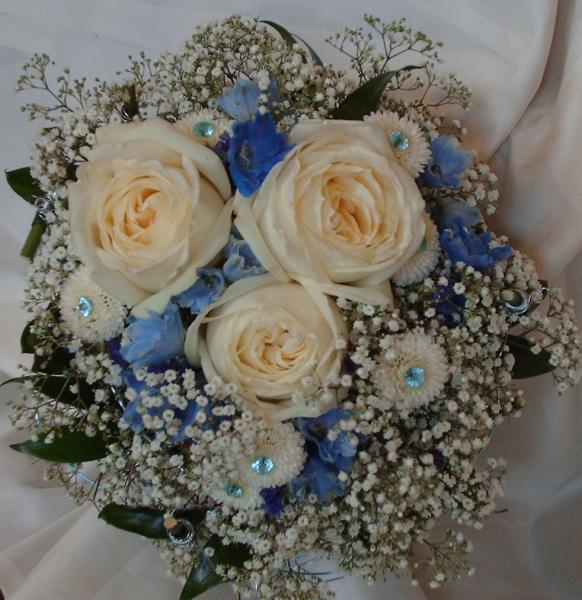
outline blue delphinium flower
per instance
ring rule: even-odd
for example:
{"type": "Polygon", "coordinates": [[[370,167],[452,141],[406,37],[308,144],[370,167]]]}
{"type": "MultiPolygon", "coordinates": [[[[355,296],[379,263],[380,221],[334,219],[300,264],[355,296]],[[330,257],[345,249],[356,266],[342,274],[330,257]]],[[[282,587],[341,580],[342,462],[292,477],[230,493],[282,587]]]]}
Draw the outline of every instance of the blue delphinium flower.
{"type": "Polygon", "coordinates": [[[431,298],[432,305],[440,319],[450,328],[454,328],[460,325],[463,320],[466,303],[466,297],[462,294],[457,294],[454,289],[456,281],[451,279],[446,285],[437,287],[431,298]]]}
{"type": "Polygon", "coordinates": [[[454,136],[446,135],[442,135],[432,140],[431,145],[431,157],[424,171],[420,176],[420,182],[423,186],[435,188],[456,188],[460,186],[460,175],[469,168],[473,161],[473,156],[471,152],[463,150],[459,147],[459,142],[454,136]]]}
{"type": "Polygon", "coordinates": [[[124,333],[124,338],[120,351],[122,358],[134,367],[152,366],[158,365],[183,354],[184,339],[185,335],[178,307],[174,304],[170,304],[162,314],[150,313],[147,318],[141,319],[130,317],[129,324],[124,333]]]}
{"type": "Polygon", "coordinates": [[[237,188],[243,196],[250,196],[258,189],[274,165],[283,159],[292,147],[288,145],[286,135],[277,131],[275,122],[269,113],[262,114],[257,113],[253,120],[235,123],[233,127],[233,135],[230,141],[227,155],[230,174],[237,188]]]}
{"type": "MultiPolygon", "coordinates": [[[[136,397],[128,403],[124,413],[123,418],[133,432],[139,433],[144,430],[143,415],[147,414],[151,417],[160,417],[164,425],[159,429],[166,429],[169,438],[176,442],[183,441],[186,437],[185,429],[194,424],[198,411],[202,410],[195,401],[189,400],[185,408],[179,408],[172,404],[162,395],[157,387],[149,387],[142,381],[138,381],[131,372],[125,372],[124,381],[127,387],[135,392],[136,397]],[[144,392],[151,397],[160,398],[158,405],[145,408],[142,403],[141,396],[144,392]],[[172,427],[168,428],[165,422],[161,417],[166,410],[172,410],[174,414],[172,427]]],[[[211,407],[207,407],[206,411],[208,416],[211,407]]]]}
{"type": "Polygon", "coordinates": [[[230,136],[228,132],[224,132],[220,134],[218,142],[215,145],[213,149],[222,161],[225,163],[227,162],[228,149],[230,144],[230,136]]]}
{"type": "Polygon", "coordinates": [[[252,119],[258,107],[259,99],[261,93],[255,83],[247,79],[237,79],[233,87],[224,90],[218,100],[218,105],[230,116],[238,121],[244,121],[252,119]]]}
{"type": "Polygon", "coordinates": [[[224,276],[230,283],[246,277],[258,275],[266,272],[246,241],[235,237],[231,236],[229,243],[226,247],[224,252],[226,259],[223,269],[224,276]]]}
{"type": "Polygon", "coordinates": [[[259,101],[262,94],[266,95],[268,99],[267,105],[270,105],[277,97],[278,91],[276,81],[271,81],[267,90],[260,90],[256,84],[250,80],[246,79],[238,79],[232,88],[224,90],[218,101],[218,105],[229,115],[236,120],[242,122],[253,118],[259,107],[259,101]]]}
{"type": "Polygon", "coordinates": [[[446,198],[438,201],[433,209],[431,213],[440,231],[453,228],[455,223],[459,219],[466,228],[474,227],[484,222],[483,217],[479,209],[475,206],[471,206],[466,202],[462,200],[450,198],[446,198]]]}
{"type": "Polygon", "coordinates": [[[283,486],[268,488],[259,491],[264,501],[263,508],[266,513],[272,516],[279,516],[283,511],[283,505],[282,492],[284,488],[283,486]]]}
{"type": "Polygon", "coordinates": [[[123,419],[127,424],[130,428],[130,429],[136,433],[142,432],[144,428],[143,422],[143,418],[139,410],[139,403],[136,398],[128,403],[126,407],[123,415],[123,419]]]}
{"type": "Polygon", "coordinates": [[[511,256],[512,248],[507,244],[491,246],[492,234],[488,231],[478,233],[463,226],[462,220],[458,219],[454,223],[452,229],[448,229],[441,234],[440,239],[443,248],[453,263],[461,262],[482,272],[487,271],[498,263],[506,260],[511,256]]]}
{"type": "Polygon", "coordinates": [[[343,495],[345,491],[343,484],[338,477],[339,471],[348,472],[351,468],[357,450],[348,432],[342,431],[331,441],[328,437],[328,432],[336,426],[340,420],[349,418],[349,414],[345,410],[333,409],[319,417],[298,419],[298,429],[304,435],[308,457],[301,475],[291,483],[291,488],[296,496],[301,498],[310,493],[315,493],[321,502],[329,502],[333,497],[343,495]]]}
{"type": "Polygon", "coordinates": [[[124,359],[121,353],[121,335],[106,342],[107,349],[110,357],[113,361],[124,369],[129,368],[129,363],[124,359]]]}
{"type": "Polygon", "coordinates": [[[192,314],[199,314],[209,305],[217,301],[224,291],[225,287],[224,275],[220,269],[210,268],[202,268],[197,270],[197,274],[198,278],[192,286],[174,298],[174,300],[180,307],[189,309],[192,314]]]}
{"type": "Polygon", "coordinates": [[[337,497],[344,495],[345,491],[344,485],[337,476],[337,470],[331,465],[314,456],[310,456],[307,460],[303,470],[299,477],[290,483],[293,492],[298,498],[303,499],[309,494],[312,493],[316,495],[320,502],[326,503],[337,497]]]}

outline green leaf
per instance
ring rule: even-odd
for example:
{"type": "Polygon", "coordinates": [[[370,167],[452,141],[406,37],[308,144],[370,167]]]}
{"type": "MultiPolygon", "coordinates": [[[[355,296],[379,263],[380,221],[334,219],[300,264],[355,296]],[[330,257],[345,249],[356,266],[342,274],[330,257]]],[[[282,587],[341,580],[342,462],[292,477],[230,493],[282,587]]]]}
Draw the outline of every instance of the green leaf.
{"type": "Polygon", "coordinates": [[[386,87],[392,78],[402,71],[409,71],[421,68],[417,66],[409,65],[398,70],[385,72],[371,79],[349,94],[333,112],[333,118],[337,119],[352,120],[362,120],[363,117],[378,109],[386,87]]]}
{"type": "Polygon", "coordinates": [[[31,329],[34,324],[34,320],[30,320],[25,327],[21,335],[20,341],[21,347],[21,352],[27,354],[34,354],[34,348],[39,344],[39,339],[36,335],[31,332],[31,329]]]}
{"type": "Polygon", "coordinates": [[[295,42],[294,36],[284,27],[275,22],[268,20],[262,20],[260,22],[270,26],[277,31],[288,45],[292,46],[295,42]]]}
{"type": "MultiPolygon", "coordinates": [[[[160,510],[144,506],[140,506],[132,507],[119,504],[108,504],[99,514],[99,518],[103,520],[110,525],[146,537],[161,540],[168,538],[168,534],[164,526],[164,513],[160,510]]],[[[199,509],[195,510],[178,510],[173,515],[178,519],[185,519],[189,521],[194,525],[201,523],[206,513],[206,509],[199,509]]]]}
{"type": "Polygon", "coordinates": [[[195,526],[200,525],[204,520],[208,509],[202,508],[196,509],[189,509],[177,510],[173,513],[176,519],[183,519],[187,520],[195,526]]]}
{"type": "Polygon", "coordinates": [[[234,544],[224,545],[218,536],[212,536],[206,544],[214,549],[214,553],[211,561],[216,564],[221,564],[239,568],[243,566],[243,563],[251,558],[251,555],[249,547],[243,544],[234,544]]]}
{"type": "Polygon", "coordinates": [[[76,173],[78,165],[77,165],[73,163],[69,163],[66,168],[66,176],[67,180],[72,181],[76,181],[76,173]]]}
{"type": "Polygon", "coordinates": [[[542,349],[540,353],[534,354],[531,350],[533,344],[523,337],[519,336],[509,335],[506,342],[515,359],[515,363],[512,372],[512,379],[523,379],[547,373],[553,371],[555,367],[550,364],[549,360],[551,356],[549,352],[542,349]]]}
{"type": "Polygon", "coordinates": [[[163,511],[148,507],[131,507],[115,504],[109,504],[100,512],[99,517],[112,526],[153,539],[167,539],[167,532],[163,525],[164,515],[163,511]]]}
{"type": "Polygon", "coordinates": [[[223,579],[215,571],[209,559],[201,552],[192,568],[182,591],[179,600],[190,600],[212,588],[223,583],[223,579]]]}
{"type": "Polygon", "coordinates": [[[139,104],[138,104],[136,87],[133,83],[125,89],[124,94],[124,102],[122,108],[122,112],[127,118],[132,119],[137,115],[139,115],[139,104]]]}
{"type": "Polygon", "coordinates": [[[34,218],[28,235],[20,251],[20,255],[25,258],[32,260],[38,247],[43,234],[46,230],[47,226],[45,221],[38,211],[34,218]]]}
{"type": "Polygon", "coordinates": [[[75,406],[82,406],[87,408],[94,403],[94,389],[82,379],[71,377],[55,375],[48,375],[39,381],[38,390],[45,395],[62,403],[75,406]],[[74,392],[70,389],[72,385],[77,385],[78,392],[74,392]]]}
{"type": "Polygon", "coordinates": [[[0,383],[0,387],[2,387],[9,384],[16,383],[23,383],[29,379],[30,379],[30,376],[20,376],[22,377],[17,377],[8,379],[0,383]]]}
{"type": "Polygon", "coordinates": [[[296,39],[303,43],[309,52],[314,64],[318,66],[323,66],[323,63],[321,59],[312,47],[301,37],[288,31],[287,29],[275,22],[267,20],[263,20],[260,22],[270,26],[275,29],[289,46],[293,46],[296,39]]]}
{"type": "Polygon", "coordinates": [[[37,180],[32,177],[30,166],[10,171],[5,171],[5,174],[7,182],[14,192],[30,203],[34,205],[37,198],[44,197],[45,193],[39,184],[37,180]]]}
{"type": "Polygon", "coordinates": [[[35,441],[31,440],[9,446],[14,450],[48,461],[58,463],[79,463],[92,461],[105,457],[108,453],[107,448],[100,434],[93,437],[88,437],[82,432],[64,430],[54,438],[52,443],[44,444],[44,435],[35,441]]]}
{"type": "Polygon", "coordinates": [[[70,368],[70,361],[72,358],[72,354],[65,349],[58,347],[48,356],[43,356],[35,355],[33,363],[32,370],[36,372],[43,373],[60,375],[65,371],[70,368]]]}
{"type": "Polygon", "coordinates": [[[296,38],[302,42],[309,52],[312,60],[315,65],[319,66],[323,66],[323,62],[319,56],[312,47],[311,45],[306,42],[303,38],[296,34],[293,34],[296,38]]]}
{"type": "MultiPolygon", "coordinates": [[[[131,507],[115,504],[109,504],[100,512],[99,517],[112,526],[153,539],[165,539],[168,537],[167,532],[163,525],[164,517],[164,513],[160,510],[149,507],[131,507]]],[[[204,518],[206,513],[206,509],[196,509],[192,510],[180,510],[174,512],[174,516],[178,519],[185,519],[189,521],[194,525],[201,523],[204,518]]]]}
{"type": "Polygon", "coordinates": [[[190,600],[201,594],[211,588],[224,582],[223,578],[216,574],[215,567],[216,564],[226,565],[241,568],[244,562],[251,558],[250,550],[248,546],[241,544],[223,545],[218,536],[212,536],[206,546],[215,549],[212,558],[208,558],[203,550],[199,555],[197,561],[193,567],[183,589],[179,600],[190,600]]]}

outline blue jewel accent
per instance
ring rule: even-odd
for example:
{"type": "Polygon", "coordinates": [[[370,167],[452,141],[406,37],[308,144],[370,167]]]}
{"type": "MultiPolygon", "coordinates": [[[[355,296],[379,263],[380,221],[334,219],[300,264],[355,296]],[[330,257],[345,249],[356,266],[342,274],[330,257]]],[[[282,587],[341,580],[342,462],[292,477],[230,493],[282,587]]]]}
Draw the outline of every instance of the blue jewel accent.
{"type": "Polygon", "coordinates": [[[266,475],[272,472],[275,468],[275,463],[271,458],[262,456],[258,456],[253,459],[251,463],[251,467],[253,471],[260,475],[266,475]]]}
{"type": "Polygon", "coordinates": [[[408,150],[410,145],[409,138],[399,130],[394,130],[389,134],[388,139],[389,143],[395,150],[404,152],[408,150]]]}
{"type": "Polygon", "coordinates": [[[76,308],[76,312],[81,316],[88,319],[92,315],[94,307],[93,301],[89,297],[85,296],[81,296],[77,301],[76,308]]]}
{"type": "Polygon", "coordinates": [[[234,498],[241,498],[244,494],[243,488],[239,486],[240,485],[230,483],[232,484],[227,484],[224,488],[224,492],[225,490],[226,494],[234,498]]]}
{"type": "Polygon", "coordinates": [[[414,366],[409,368],[406,372],[404,376],[405,383],[411,388],[414,389],[421,387],[424,383],[426,377],[424,368],[418,366],[414,366]]]}
{"type": "Polygon", "coordinates": [[[206,137],[204,138],[210,137],[214,134],[215,130],[214,126],[211,122],[207,121],[198,121],[193,127],[193,131],[196,136],[201,137],[206,137]]]}

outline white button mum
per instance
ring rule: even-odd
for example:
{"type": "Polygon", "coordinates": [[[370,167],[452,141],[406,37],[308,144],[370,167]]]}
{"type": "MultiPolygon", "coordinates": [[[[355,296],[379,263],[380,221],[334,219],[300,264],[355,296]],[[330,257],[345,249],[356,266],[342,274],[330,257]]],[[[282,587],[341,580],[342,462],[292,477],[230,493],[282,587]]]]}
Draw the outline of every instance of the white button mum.
{"type": "Polygon", "coordinates": [[[425,238],[414,255],[409,260],[392,278],[393,282],[401,286],[406,286],[421,282],[433,271],[437,264],[440,254],[440,247],[438,231],[435,225],[426,212],[424,216],[425,224],[425,238]]]}
{"type": "Polygon", "coordinates": [[[402,166],[415,178],[423,171],[431,155],[428,142],[418,124],[407,117],[401,117],[395,112],[385,111],[387,112],[376,112],[364,117],[364,121],[380,127],[389,142],[393,140],[391,144],[394,154],[402,166]]]}
{"type": "Polygon", "coordinates": [[[67,278],[61,287],[60,298],[61,315],[65,324],[74,336],[88,342],[98,342],[110,339],[120,334],[123,328],[126,311],[122,303],[99,287],[91,278],[88,270],[84,267],[80,267],[67,278]]]}
{"type": "Polygon", "coordinates": [[[413,331],[402,335],[386,336],[381,344],[385,352],[378,358],[372,377],[377,396],[382,400],[386,409],[395,408],[407,411],[412,410],[428,404],[440,394],[449,378],[449,367],[444,349],[429,335],[421,331],[413,331]]]}

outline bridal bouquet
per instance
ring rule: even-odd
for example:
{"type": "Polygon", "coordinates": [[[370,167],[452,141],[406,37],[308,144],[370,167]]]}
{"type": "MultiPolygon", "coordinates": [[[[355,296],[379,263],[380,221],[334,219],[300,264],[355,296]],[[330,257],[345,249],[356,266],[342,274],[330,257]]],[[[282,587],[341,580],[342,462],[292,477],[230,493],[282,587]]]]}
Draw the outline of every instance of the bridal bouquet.
{"type": "Polygon", "coordinates": [[[200,28],[178,53],[133,57],[115,82],[74,80],[67,69],[50,83],[51,59],[37,54],[25,65],[18,89],[45,92],[50,104],[28,103],[23,112],[42,121],[31,167],[6,172],[8,183],[38,210],[22,254],[31,260],[25,304],[32,316],[22,335],[22,351],[32,358],[21,379],[23,396],[14,402],[14,422],[31,435],[13,448],[48,462],[47,477],[61,481],[77,501],[92,500],[107,523],[152,539],[184,585],[181,600],[193,598],[221,582],[231,582],[238,595],[282,599],[333,598],[331,579],[355,571],[372,582],[390,572],[416,582],[421,571],[434,588],[471,570],[466,560],[472,544],[454,524],[480,528],[502,493],[503,459],[479,457],[496,426],[525,407],[517,379],[550,372],[560,392],[575,384],[581,354],[571,301],[538,277],[532,261],[485,225],[498,200],[495,175],[463,141],[466,131],[458,120],[444,117],[445,105],[469,106],[470,90],[455,77],[437,75],[439,45],[401,20],[388,24],[366,16],[367,29],[348,29],[328,39],[349,66],[345,72],[323,63],[307,44],[276,23],[234,17],[200,28]],[[319,566],[322,559],[334,559],[329,572],[319,566]]]}

